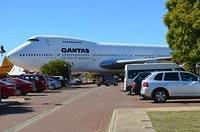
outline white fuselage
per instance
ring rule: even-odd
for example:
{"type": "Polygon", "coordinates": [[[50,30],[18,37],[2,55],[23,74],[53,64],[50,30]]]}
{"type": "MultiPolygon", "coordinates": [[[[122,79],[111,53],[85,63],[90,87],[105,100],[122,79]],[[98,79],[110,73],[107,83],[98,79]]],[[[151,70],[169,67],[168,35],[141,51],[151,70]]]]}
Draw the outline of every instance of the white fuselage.
{"type": "Polygon", "coordinates": [[[25,69],[35,71],[39,71],[40,67],[45,63],[47,63],[51,60],[57,59],[61,59],[66,61],[72,64],[72,72],[116,72],[120,69],[108,69],[100,67],[100,65],[103,61],[112,60],[118,60],[139,59],[144,58],[165,57],[170,56],[170,50],[168,47],[148,46],[144,46],[124,45],[96,43],[88,41],[77,39],[61,37],[40,36],[36,36],[31,38],[26,42],[13,50],[8,54],[8,59],[16,65],[25,69]]]}

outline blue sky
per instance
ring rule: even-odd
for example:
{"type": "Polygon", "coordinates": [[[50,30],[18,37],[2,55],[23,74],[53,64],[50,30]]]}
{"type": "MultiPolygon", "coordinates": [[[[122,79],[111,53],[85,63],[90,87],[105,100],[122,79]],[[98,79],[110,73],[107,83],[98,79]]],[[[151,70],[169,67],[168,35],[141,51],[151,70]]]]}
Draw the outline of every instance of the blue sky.
{"type": "Polygon", "coordinates": [[[4,45],[6,51],[8,52],[24,42],[31,36],[40,34],[45,35],[55,35],[79,37],[85,39],[97,42],[106,42],[127,43],[165,45],[167,44],[165,38],[167,30],[163,22],[163,17],[166,12],[165,3],[167,1],[161,0],[113,0],[0,0],[0,43],[4,45]]]}

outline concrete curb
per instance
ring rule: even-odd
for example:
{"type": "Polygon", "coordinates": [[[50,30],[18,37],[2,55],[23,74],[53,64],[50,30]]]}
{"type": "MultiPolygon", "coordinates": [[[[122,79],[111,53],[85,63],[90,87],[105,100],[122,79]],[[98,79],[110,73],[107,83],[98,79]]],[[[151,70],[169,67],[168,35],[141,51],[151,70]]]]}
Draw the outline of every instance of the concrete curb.
{"type": "Polygon", "coordinates": [[[189,111],[200,110],[200,106],[195,106],[197,107],[168,107],[150,108],[144,108],[126,109],[116,109],[113,111],[110,123],[108,132],[131,132],[135,131],[140,132],[155,132],[146,111],[150,112],[151,111],[189,111]]]}
{"type": "Polygon", "coordinates": [[[5,99],[1,99],[2,103],[16,102],[22,103],[25,102],[25,99],[20,97],[18,98],[11,98],[5,99]]]}
{"type": "Polygon", "coordinates": [[[199,107],[197,106],[194,107],[190,106],[188,107],[166,107],[152,108],[145,108],[146,111],[189,111],[200,110],[200,105],[199,107]]]}
{"type": "Polygon", "coordinates": [[[118,110],[119,109],[115,109],[112,114],[112,115],[110,123],[108,132],[114,132],[115,130],[115,125],[116,113],[118,110]]]}
{"type": "Polygon", "coordinates": [[[132,131],[141,132],[147,132],[145,131],[151,132],[155,132],[148,116],[145,110],[146,109],[139,108],[135,108],[137,109],[115,109],[113,112],[108,132],[134,132],[132,131]]]}

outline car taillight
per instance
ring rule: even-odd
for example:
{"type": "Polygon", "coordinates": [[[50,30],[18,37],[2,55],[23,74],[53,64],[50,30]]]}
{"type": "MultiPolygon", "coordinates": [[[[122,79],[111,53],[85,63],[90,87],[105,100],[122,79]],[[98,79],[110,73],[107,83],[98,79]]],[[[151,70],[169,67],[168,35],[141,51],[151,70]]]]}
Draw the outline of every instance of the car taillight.
{"type": "Polygon", "coordinates": [[[143,82],[142,86],[145,87],[149,87],[149,84],[147,82],[143,82]]]}
{"type": "Polygon", "coordinates": [[[13,86],[9,86],[6,88],[11,89],[15,89],[15,87],[13,86]]]}
{"type": "Polygon", "coordinates": [[[132,82],[132,88],[136,88],[137,86],[138,85],[134,82],[132,82]]]}

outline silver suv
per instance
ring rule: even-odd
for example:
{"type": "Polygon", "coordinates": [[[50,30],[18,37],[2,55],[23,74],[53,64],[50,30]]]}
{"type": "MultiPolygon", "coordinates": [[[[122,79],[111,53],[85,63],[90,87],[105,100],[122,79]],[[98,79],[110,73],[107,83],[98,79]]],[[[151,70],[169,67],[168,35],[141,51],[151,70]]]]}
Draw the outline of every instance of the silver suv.
{"type": "Polygon", "coordinates": [[[155,102],[161,103],[166,101],[167,99],[172,98],[193,98],[200,97],[200,82],[198,76],[195,75],[189,72],[179,71],[162,71],[160,72],[152,72],[146,79],[142,81],[142,85],[140,93],[143,98],[152,98],[154,101],[155,102]]]}

